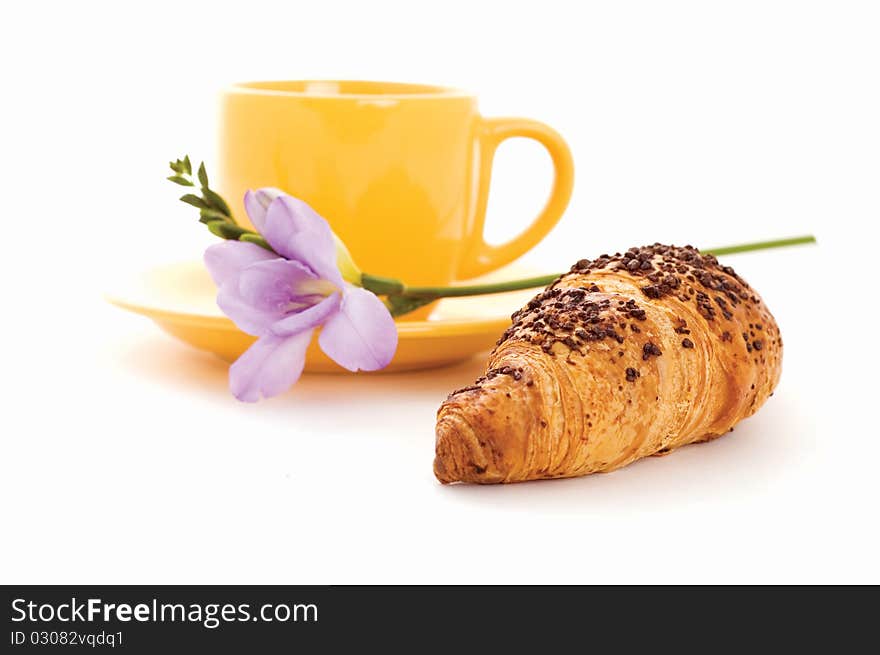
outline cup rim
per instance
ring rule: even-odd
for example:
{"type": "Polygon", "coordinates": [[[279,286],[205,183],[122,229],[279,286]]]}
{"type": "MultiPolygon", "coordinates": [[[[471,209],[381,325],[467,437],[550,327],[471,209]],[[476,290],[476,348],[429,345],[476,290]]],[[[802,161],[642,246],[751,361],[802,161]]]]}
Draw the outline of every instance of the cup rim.
{"type": "Polygon", "coordinates": [[[455,98],[473,98],[473,94],[458,88],[430,84],[375,80],[335,79],[297,79],[293,80],[258,80],[232,83],[227,89],[228,93],[248,94],[268,96],[310,98],[321,98],[343,100],[393,100],[455,98]],[[366,89],[361,91],[353,91],[339,92],[338,87],[342,85],[366,89]],[[286,86],[293,87],[302,85],[304,89],[284,88],[286,86]],[[368,87],[376,87],[376,91],[367,91],[368,87]],[[377,90],[384,87],[386,91],[377,90]]]}

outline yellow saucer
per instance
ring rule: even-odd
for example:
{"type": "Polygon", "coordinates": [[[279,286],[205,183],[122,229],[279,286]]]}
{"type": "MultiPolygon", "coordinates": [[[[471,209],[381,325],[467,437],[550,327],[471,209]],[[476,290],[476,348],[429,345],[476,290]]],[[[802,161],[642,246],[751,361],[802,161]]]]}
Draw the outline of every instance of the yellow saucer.
{"type": "MultiPolygon", "coordinates": [[[[122,308],[149,317],[168,333],[197,348],[211,352],[230,362],[238,358],[256,339],[240,331],[215,305],[216,289],[202,262],[186,262],[160,266],[124,281],[113,291],[106,294],[108,301],[122,308]]],[[[444,299],[438,302],[425,320],[408,320],[405,316],[398,319],[399,344],[395,357],[385,371],[407,371],[442,366],[462,361],[491,348],[510,323],[510,314],[526,303],[538,290],[528,290],[482,296],[444,299]]],[[[348,372],[324,355],[314,338],[306,357],[306,372],[348,372]]],[[[482,279],[496,281],[535,274],[509,268],[482,279]]]]}

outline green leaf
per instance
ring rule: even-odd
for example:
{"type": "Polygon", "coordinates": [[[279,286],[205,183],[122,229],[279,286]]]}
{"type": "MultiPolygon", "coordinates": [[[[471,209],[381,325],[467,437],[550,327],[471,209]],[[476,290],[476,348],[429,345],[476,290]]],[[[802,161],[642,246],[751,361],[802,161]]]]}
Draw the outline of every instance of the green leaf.
{"type": "Polygon", "coordinates": [[[242,242],[252,243],[262,247],[267,250],[274,253],[273,249],[263,237],[255,233],[245,232],[237,239],[242,242]]]}
{"type": "Polygon", "coordinates": [[[403,293],[405,288],[402,282],[396,279],[372,275],[365,273],[361,277],[361,283],[363,287],[372,292],[379,295],[395,295],[403,293]]]}
{"type": "Polygon", "coordinates": [[[203,189],[208,189],[209,185],[207,174],[205,168],[204,162],[202,162],[199,167],[198,172],[198,179],[203,189]]]}
{"type": "Polygon", "coordinates": [[[202,190],[204,198],[208,202],[210,207],[221,212],[231,220],[231,211],[228,205],[222,197],[211,189],[203,188],[202,190]]]}
{"type": "Polygon", "coordinates": [[[184,160],[178,159],[169,163],[170,168],[176,173],[180,175],[191,175],[191,170],[189,165],[188,156],[184,160]]]}
{"type": "Polygon", "coordinates": [[[193,194],[186,194],[180,197],[181,201],[191,205],[200,209],[212,209],[202,198],[193,194]]]}
{"type": "Polygon", "coordinates": [[[200,213],[200,222],[207,223],[216,220],[222,220],[229,221],[229,217],[224,214],[223,213],[213,209],[203,209],[200,213]]]}
{"type": "Polygon", "coordinates": [[[232,224],[226,221],[211,221],[207,223],[208,229],[214,234],[225,239],[236,240],[246,233],[247,231],[240,227],[232,224]]]}
{"type": "Polygon", "coordinates": [[[211,221],[206,224],[210,232],[219,237],[224,239],[228,238],[223,231],[222,228],[225,223],[224,221],[211,221]]]}
{"type": "Polygon", "coordinates": [[[190,187],[194,186],[192,182],[187,178],[180,175],[173,175],[166,178],[166,179],[182,186],[190,186],[190,187]]]}
{"type": "Polygon", "coordinates": [[[182,163],[182,167],[187,175],[191,175],[192,173],[191,163],[188,155],[185,155],[184,159],[182,163]]]}
{"type": "Polygon", "coordinates": [[[392,316],[399,316],[404,315],[433,302],[438,298],[416,298],[396,295],[390,296],[386,299],[386,303],[392,316]]]}

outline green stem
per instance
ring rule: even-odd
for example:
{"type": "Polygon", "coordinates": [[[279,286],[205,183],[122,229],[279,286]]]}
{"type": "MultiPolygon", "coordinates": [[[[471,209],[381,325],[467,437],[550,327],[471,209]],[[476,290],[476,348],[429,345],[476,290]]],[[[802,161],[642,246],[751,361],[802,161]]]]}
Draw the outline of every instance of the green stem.
{"type": "MultiPolygon", "coordinates": [[[[546,286],[558,278],[561,273],[552,274],[517,280],[474,285],[418,287],[405,286],[400,295],[413,298],[459,297],[488,294],[527,289],[546,286]]],[[[706,249],[701,249],[702,254],[722,255],[776,248],[817,242],[812,234],[790,238],[733,245],[706,249]]]]}
{"type": "Polygon", "coordinates": [[[703,250],[700,251],[702,252],[718,256],[764,249],[769,249],[797,245],[816,243],[816,238],[812,235],[805,235],[796,237],[735,245],[719,247],[703,250]]]}
{"type": "Polygon", "coordinates": [[[546,286],[558,278],[560,274],[551,274],[524,279],[484,284],[441,287],[405,287],[402,294],[411,297],[457,297],[497,293],[546,286]]]}
{"type": "Polygon", "coordinates": [[[405,287],[403,283],[396,279],[379,276],[363,273],[361,276],[361,285],[368,290],[378,295],[398,295],[404,292],[405,287]]]}

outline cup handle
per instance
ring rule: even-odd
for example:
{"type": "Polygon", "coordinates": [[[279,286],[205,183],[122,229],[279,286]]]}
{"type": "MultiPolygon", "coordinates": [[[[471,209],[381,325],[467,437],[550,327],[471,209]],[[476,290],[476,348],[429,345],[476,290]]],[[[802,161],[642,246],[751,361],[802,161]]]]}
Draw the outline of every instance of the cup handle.
{"type": "Polygon", "coordinates": [[[479,165],[479,181],[474,228],[474,241],[463,258],[458,273],[459,279],[475,277],[496,269],[518,258],[539,243],[559,221],[567,206],[573,189],[574,165],[570,149],[558,132],[546,125],[534,120],[519,118],[482,118],[479,127],[480,160],[479,165]],[[495,246],[486,243],[483,234],[493,159],[498,146],[505,140],[513,137],[524,137],[536,140],[546,148],[552,159],[555,175],[549,198],[541,212],[531,225],[507,243],[495,246]]]}

